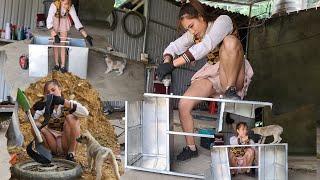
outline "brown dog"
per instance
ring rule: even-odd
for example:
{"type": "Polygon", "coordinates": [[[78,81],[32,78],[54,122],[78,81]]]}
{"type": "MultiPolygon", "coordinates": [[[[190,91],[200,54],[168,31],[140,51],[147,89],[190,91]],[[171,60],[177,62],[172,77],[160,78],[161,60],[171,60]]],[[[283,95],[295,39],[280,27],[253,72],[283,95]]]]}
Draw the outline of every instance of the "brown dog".
{"type": "Polygon", "coordinates": [[[79,143],[85,144],[87,147],[87,156],[88,164],[91,171],[93,168],[93,163],[95,164],[96,178],[96,180],[100,180],[102,176],[102,166],[104,162],[107,158],[111,158],[114,168],[114,170],[117,180],[120,180],[120,177],[118,165],[116,158],[114,154],[110,148],[104,147],[99,144],[90,133],[89,131],[85,131],[84,133],[80,135],[81,136],[76,139],[79,143]]]}

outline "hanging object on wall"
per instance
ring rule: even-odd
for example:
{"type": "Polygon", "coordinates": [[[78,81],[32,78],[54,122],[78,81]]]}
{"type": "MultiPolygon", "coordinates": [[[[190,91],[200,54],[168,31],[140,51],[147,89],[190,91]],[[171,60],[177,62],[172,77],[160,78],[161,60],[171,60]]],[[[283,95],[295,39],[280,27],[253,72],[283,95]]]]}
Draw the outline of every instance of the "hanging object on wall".
{"type": "Polygon", "coordinates": [[[135,11],[130,11],[126,13],[122,19],[122,26],[125,33],[129,36],[133,38],[137,38],[143,36],[145,31],[146,23],[145,17],[141,14],[135,11]],[[126,21],[127,19],[130,15],[137,16],[141,22],[142,26],[140,31],[137,32],[139,33],[135,33],[129,32],[128,28],[126,24],[126,21]]]}
{"type": "Polygon", "coordinates": [[[27,70],[29,65],[29,60],[27,56],[25,55],[21,55],[19,59],[19,64],[22,69],[27,70]]]}
{"type": "Polygon", "coordinates": [[[110,16],[113,18],[111,18],[112,20],[110,23],[107,19],[107,23],[106,26],[107,24],[107,29],[112,31],[116,28],[118,19],[117,16],[116,10],[113,10],[110,16]]]}

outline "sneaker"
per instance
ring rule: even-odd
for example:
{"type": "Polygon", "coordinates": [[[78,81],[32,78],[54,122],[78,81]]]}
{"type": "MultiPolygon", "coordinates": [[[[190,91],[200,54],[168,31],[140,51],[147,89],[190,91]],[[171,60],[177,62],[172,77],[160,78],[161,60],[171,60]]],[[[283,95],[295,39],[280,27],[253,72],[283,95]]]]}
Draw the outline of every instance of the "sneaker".
{"type": "Polygon", "coordinates": [[[184,161],[188,159],[191,159],[193,157],[197,157],[198,155],[198,150],[196,146],[196,151],[192,151],[189,146],[185,146],[187,147],[184,147],[182,152],[178,155],[177,156],[177,160],[180,161],[184,161]]]}
{"type": "Polygon", "coordinates": [[[241,100],[241,97],[238,95],[237,94],[236,87],[235,86],[231,86],[226,90],[224,98],[225,97],[226,99],[237,100],[241,100]]]}
{"type": "Polygon", "coordinates": [[[65,67],[61,67],[60,70],[62,73],[66,73],[67,71],[65,67]]]}
{"type": "Polygon", "coordinates": [[[74,154],[72,153],[68,153],[66,157],[67,160],[71,161],[76,162],[74,156],[74,154]]]}
{"type": "Polygon", "coordinates": [[[55,65],[53,69],[53,70],[58,71],[60,70],[60,66],[59,65],[55,65]]]}

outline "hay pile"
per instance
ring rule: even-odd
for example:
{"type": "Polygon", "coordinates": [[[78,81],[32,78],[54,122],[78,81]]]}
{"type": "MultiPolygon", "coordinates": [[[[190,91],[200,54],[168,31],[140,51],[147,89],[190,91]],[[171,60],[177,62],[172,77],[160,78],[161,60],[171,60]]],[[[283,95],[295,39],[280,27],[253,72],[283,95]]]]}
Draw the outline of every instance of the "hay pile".
{"type": "MultiPolygon", "coordinates": [[[[32,105],[43,97],[43,89],[45,82],[49,80],[54,79],[58,80],[62,86],[62,93],[65,99],[73,99],[79,102],[86,107],[89,111],[89,117],[85,118],[80,118],[81,131],[85,130],[89,130],[99,143],[104,146],[109,147],[113,150],[115,154],[120,154],[120,148],[115,135],[114,129],[110,123],[107,120],[103,113],[103,107],[97,91],[92,88],[88,81],[79,78],[69,73],[63,74],[59,72],[54,72],[34,83],[30,84],[30,85],[26,90],[25,88],[25,93],[29,100],[31,105],[32,105]]],[[[24,149],[28,143],[33,139],[33,137],[30,131],[31,127],[30,123],[26,119],[25,113],[19,108],[19,118],[21,125],[21,130],[25,138],[24,149]]],[[[77,162],[78,162],[88,168],[85,152],[85,147],[82,145],[78,145],[76,157],[77,162]]],[[[104,168],[104,173],[109,175],[106,179],[114,179],[112,167],[109,163],[104,168]]],[[[25,150],[22,149],[12,150],[13,151],[18,151],[19,155],[18,162],[24,161],[28,157],[25,150]]],[[[85,172],[82,179],[92,179],[91,173],[87,172],[89,171],[84,168],[85,172]]]]}

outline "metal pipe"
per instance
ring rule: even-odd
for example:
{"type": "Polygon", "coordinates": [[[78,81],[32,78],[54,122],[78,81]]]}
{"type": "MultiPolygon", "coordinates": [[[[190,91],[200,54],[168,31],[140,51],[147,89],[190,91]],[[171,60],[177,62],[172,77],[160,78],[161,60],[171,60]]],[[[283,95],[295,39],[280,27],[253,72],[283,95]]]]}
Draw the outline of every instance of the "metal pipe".
{"type": "Polygon", "coordinates": [[[141,52],[146,53],[147,36],[148,35],[147,31],[148,33],[149,19],[149,0],[144,0],[144,15],[146,19],[145,29],[143,41],[143,51],[141,52]]]}
{"type": "Polygon", "coordinates": [[[166,98],[183,99],[199,100],[206,101],[213,101],[220,102],[235,103],[244,104],[261,105],[268,106],[272,107],[272,103],[266,102],[253,101],[239,100],[220,99],[215,98],[211,98],[197,97],[189,96],[171,95],[160,94],[148,93],[144,93],[144,97],[159,97],[166,98]]]}
{"type": "Polygon", "coordinates": [[[248,53],[249,41],[250,32],[251,18],[252,8],[252,4],[250,5],[249,14],[249,21],[248,26],[247,33],[246,37],[247,35],[246,44],[246,49],[245,53],[246,59],[248,57],[248,53]]]}
{"type": "Polygon", "coordinates": [[[208,135],[202,134],[192,133],[180,132],[170,131],[166,131],[167,134],[176,135],[192,136],[197,137],[201,137],[212,138],[216,137],[213,135],[208,135]]]}
{"type": "Polygon", "coordinates": [[[127,166],[128,169],[132,169],[137,170],[151,172],[161,173],[163,174],[172,175],[186,177],[194,178],[199,179],[205,179],[205,177],[204,176],[194,175],[182,173],[175,172],[169,171],[159,170],[155,170],[144,168],[137,167],[131,166],[127,166]]]}
{"type": "Polygon", "coordinates": [[[253,169],[257,169],[260,167],[258,166],[241,166],[239,167],[230,167],[230,169],[243,169],[248,168],[253,169]]]}
{"type": "Polygon", "coordinates": [[[275,146],[287,146],[287,143],[282,143],[278,144],[259,144],[243,145],[226,145],[212,146],[215,148],[224,148],[239,147],[260,147],[275,146]]]}
{"type": "Polygon", "coordinates": [[[128,151],[128,137],[127,139],[128,135],[128,101],[125,101],[125,169],[128,165],[128,159],[127,161],[128,157],[127,155],[128,151]]]}

